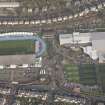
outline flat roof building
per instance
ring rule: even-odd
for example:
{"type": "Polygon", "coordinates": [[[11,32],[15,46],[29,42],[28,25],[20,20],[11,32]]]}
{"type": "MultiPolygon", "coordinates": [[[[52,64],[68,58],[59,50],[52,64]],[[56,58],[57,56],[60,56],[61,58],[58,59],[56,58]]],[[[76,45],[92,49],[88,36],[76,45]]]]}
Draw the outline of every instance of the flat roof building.
{"type": "Polygon", "coordinates": [[[18,2],[0,2],[0,8],[15,8],[20,6],[20,3],[18,2]]]}
{"type": "Polygon", "coordinates": [[[92,45],[93,49],[95,49],[96,50],[99,57],[99,63],[104,63],[105,61],[105,32],[95,32],[93,33],[92,34],[92,45]]]}
{"type": "Polygon", "coordinates": [[[73,44],[86,44],[91,42],[91,33],[85,33],[73,32],[73,34],[60,34],[59,37],[60,45],[73,44]]]}
{"type": "Polygon", "coordinates": [[[73,43],[72,34],[61,34],[60,33],[59,38],[60,45],[63,45],[73,43]]]}

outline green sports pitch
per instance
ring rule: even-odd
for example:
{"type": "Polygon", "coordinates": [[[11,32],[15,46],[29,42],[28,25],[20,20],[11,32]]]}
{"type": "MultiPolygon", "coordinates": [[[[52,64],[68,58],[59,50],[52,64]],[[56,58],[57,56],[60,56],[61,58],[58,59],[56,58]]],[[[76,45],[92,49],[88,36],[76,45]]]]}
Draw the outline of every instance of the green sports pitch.
{"type": "Polygon", "coordinates": [[[31,54],[35,53],[35,42],[32,40],[10,40],[8,41],[0,41],[0,55],[10,55],[23,54],[31,54]]]}

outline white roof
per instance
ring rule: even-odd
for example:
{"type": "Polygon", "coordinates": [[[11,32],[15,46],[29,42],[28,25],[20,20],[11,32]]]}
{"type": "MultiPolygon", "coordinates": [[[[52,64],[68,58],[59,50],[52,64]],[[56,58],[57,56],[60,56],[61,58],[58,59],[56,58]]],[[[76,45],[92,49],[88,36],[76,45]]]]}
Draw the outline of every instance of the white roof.
{"type": "Polygon", "coordinates": [[[10,68],[16,68],[16,65],[10,65],[10,68]]]}
{"type": "Polygon", "coordinates": [[[105,39],[101,39],[103,40],[93,40],[92,43],[93,48],[97,50],[99,52],[105,52],[105,39]]]}
{"type": "Polygon", "coordinates": [[[72,34],[60,34],[59,37],[60,45],[68,44],[73,43],[72,36],[72,34]]]}
{"type": "Polygon", "coordinates": [[[84,53],[88,54],[93,60],[97,60],[98,59],[98,55],[96,50],[91,47],[93,46],[86,46],[88,47],[83,47],[83,49],[84,53]]]}
{"type": "Polygon", "coordinates": [[[62,21],[62,17],[60,17],[59,16],[58,21],[62,21]]]}
{"type": "Polygon", "coordinates": [[[105,40],[105,32],[93,32],[92,35],[92,40],[105,40]]]}
{"type": "Polygon", "coordinates": [[[57,18],[53,18],[52,20],[53,22],[57,22],[57,18]]]}
{"type": "Polygon", "coordinates": [[[78,32],[73,32],[73,36],[77,36],[81,33],[78,32]]]}
{"type": "Polygon", "coordinates": [[[46,20],[41,20],[41,23],[46,23],[46,20]]]}
{"type": "Polygon", "coordinates": [[[19,7],[20,5],[20,3],[18,2],[0,2],[0,8],[10,8],[19,7]]]}
{"type": "Polygon", "coordinates": [[[91,11],[97,11],[96,7],[91,7],[91,11]]]}
{"type": "Polygon", "coordinates": [[[76,33],[74,37],[74,42],[76,42],[77,44],[77,42],[81,44],[83,43],[87,43],[91,42],[91,34],[89,33],[79,33],[81,34],[77,33],[76,33]]]}
{"type": "Polygon", "coordinates": [[[75,32],[72,34],[60,34],[59,37],[60,45],[69,44],[74,44],[78,43],[79,44],[90,43],[91,41],[91,33],[83,33],[75,32]]]}
{"type": "Polygon", "coordinates": [[[28,66],[28,64],[23,64],[22,66],[23,68],[27,68],[28,66]]]}
{"type": "Polygon", "coordinates": [[[99,63],[105,63],[105,53],[100,52],[98,53],[99,57],[99,63]]]}
{"type": "Polygon", "coordinates": [[[0,69],[3,69],[5,67],[2,65],[0,65],[0,69]]]}

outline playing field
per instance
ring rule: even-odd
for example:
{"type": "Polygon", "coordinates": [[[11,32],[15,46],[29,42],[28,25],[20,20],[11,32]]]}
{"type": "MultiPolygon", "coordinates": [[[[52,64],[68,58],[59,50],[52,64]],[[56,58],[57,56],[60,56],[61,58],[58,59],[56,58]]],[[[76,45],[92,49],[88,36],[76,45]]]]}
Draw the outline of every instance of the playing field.
{"type": "Polygon", "coordinates": [[[70,65],[65,65],[65,73],[64,71],[65,75],[65,79],[66,79],[71,82],[79,83],[79,73],[78,66],[74,64],[68,64],[70,65]]]}
{"type": "Polygon", "coordinates": [[[81,64],[83,65],[79,65],[79,70],[80,74],[79,72],[80,76],[80,83],[86,85],[95,85],[97,83],[96,74],[95,68],[94,64],[81,64]]]}
{"type": "Polygon", "coordinates": [[[9,55],[22,54],[30,54],[35,52],[35,46],[34,41],[30,40],[14,40],[10,41],[0,41],[0,55],[9,55]]]}

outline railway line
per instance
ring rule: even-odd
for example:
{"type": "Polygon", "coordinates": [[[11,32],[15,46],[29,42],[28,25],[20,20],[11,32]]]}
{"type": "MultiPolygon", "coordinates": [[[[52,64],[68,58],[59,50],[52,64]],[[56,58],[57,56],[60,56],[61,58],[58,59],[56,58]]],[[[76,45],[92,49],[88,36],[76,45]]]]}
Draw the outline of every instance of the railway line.
{"type": "Polygon", "coordinates": [[[71,19],[69,19],[69,16],[66,20],[53,22],[53,20],[49,19],[46,21],[47,23],[41,23],[41,20],[40,23],[36,23],[38,22],[34,19],[34,21],[32,16],[32,18],[30,17],[26,17],[26,20],[23,16],[23,18],[18,17],[16,21],[14,16],[13,18],[10,22],[9,18],[8,20],[5,20],[5,17],[3,21],[0,17],[0,30],[1,34],[3,32],[19,32],[17,31],[24,32],[22,31],[31,32],[35,32],[44,31],[42,32],[46,33],[50,31],[50,33],[53,32],[51,33],[55,33],[56,30],[62,30],[67,29],[65,30],[70,29],[68,30],[73,29],[76,27],[80,29],[84,29],[82,28],[86,29],[88,27],[83,26],[85,24],[90,25],[92,21],[92,20],[96,19],[97,12],[96,14],[96,12],[93,12],[89,13],[86,15],[79,17],[71,19]],[[50,21],[51,23],[47,22],[50,21]],[[79,23],[80,26],[78,26],[79,23]],[[82,24],[83,27],[81,27],[82,24]]]}
{"type": "Polygon", "coordinates": [[[64,16],[63,14],[63,16],[59,16],[54,18],[53,17],[51,18],[41,17],[41,19],[37,18],[37,16],[0,16],[0,25],[37,25],[46,24],[50,24],[60,22],[64,22],[68,20],[76,20],[80,19],[79,20],[83,18],[89,18],[89,17],[94,15],[91,15],[95,13],[95,14],[100,10],[105,8],[105,3],[102,3],[104,4],[100,6],[100,4],[96,7],[92,7],[89,9],[86,8],[84,11],[77,13],[73,15],[70,14],[69,16],[69,14],[64,16]]]}

